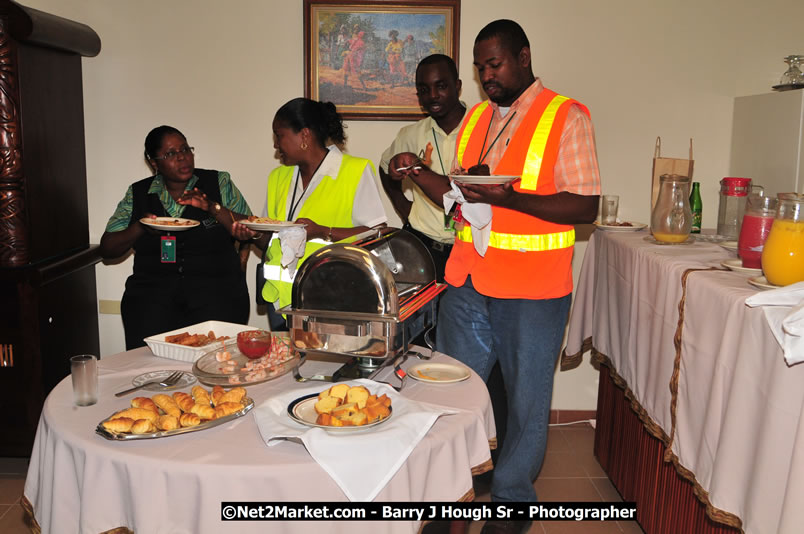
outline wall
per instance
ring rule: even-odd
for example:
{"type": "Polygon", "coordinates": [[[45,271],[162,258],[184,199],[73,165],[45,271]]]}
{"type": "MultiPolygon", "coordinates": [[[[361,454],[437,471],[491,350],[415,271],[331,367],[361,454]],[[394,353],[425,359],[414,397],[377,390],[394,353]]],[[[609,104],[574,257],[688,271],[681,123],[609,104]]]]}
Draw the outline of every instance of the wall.
{"type": "MultiPolygon", "coordinates": [[[[492,14],[486,1],[462,1],[459,67],[464,84],[463,99],[472,105],[482,98],[472,66],[471,50],[477,30],[494,18],[511,18],[521,22],[531,41],[534,71],[548,87],[586,103],[595,123],[604,193],[620,194],[621,217],[648,223],[651,163],[656,136],[661,136],[666,157],[686,157],[690,137],[695,139],[695,178],[702,183],[705,227],[715,227],[718,181],[728,170],[733,97],[768,92],[786,68],[781,59],[790,53],[804,53],[801,24],[804,19],[804,1],[682,0],[667,2],[624,0],[497,0],[492,14]]],[[[275,166],[270,125],[274,111],[287,100],[303,94],[302,0],[241,0],[234,2],[191,0],[21,0],[26,5],[90,25],[101,36],[102,50],[98,57],[83,60],[91,242],[98,242],[107,220],[129,183],[150,174],[142,158],[144,135],[157,124],[171,124],[181,129],[196,148],[198,167],[228,169],[255,211],[262,209],[266,175],[275,166]]],[[[586,362],[578,369],[557,375],[553,407],[561,409],[595,409],[597,372],[586,362]]],[[[403,122],[349,122],[348,151],[377,160],[403,122]]],[[[98,299],[119,301],[131,266],[130,259],[116,265],[102,265],[97,268],[98,299]]],[[[124,350],[120,315],[100,314],[102,355],[124,350]]],[[[586,244],[576,246],[575,271],[579,268],[586,244]]],[[[265,319],[252,313],[251,324],[264,325],[265,319]]],[[[249,274],[252,279],[256,258],[252,257],[249,274]]]]}

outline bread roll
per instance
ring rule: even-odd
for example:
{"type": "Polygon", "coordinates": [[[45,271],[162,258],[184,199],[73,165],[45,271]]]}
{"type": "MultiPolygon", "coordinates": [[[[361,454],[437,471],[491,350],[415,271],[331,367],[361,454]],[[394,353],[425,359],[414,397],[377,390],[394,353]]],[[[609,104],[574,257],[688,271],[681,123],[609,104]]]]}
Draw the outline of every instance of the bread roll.
{"type": "Polygon", "coordinates": [[[215,418],[220,418],[231,414],[240,411],[243,407],[243,405],[239,403],[226,402],[218,405],[214,408],[215,414],[215,418]]]}
{"type": "Polygon", "coordinates": [[[176,403],[183,412],[190,412],[191,408],[196,402],[191,395],[184,392],[173,392],[173,398],[176,403]]]}
{"type": "Polygon", "coordinates": [[[135,421],[142,419],[145,419],[155,424],[158,414],[150,410],[142,408],[129,408],[113,415],[110,419],[129,418],[135,421]]]}
{"type": "Polygon", "coordinates": [[[218,406],[220,397],[226,392],[221,385],[215,385],[212,390],[211,394],[212,404],[214,406],[218,406]]]}
{"type": "Polygon", "coordinates": [[[151,433],[156,431],[155,423],[146,419],[141,419],[136,421],[135,421],[131,428],[131,433],[136,434],[142,434],[151,433]]]}
{"type": "Polygon", "coordinates": [[[162,415],[157,419],[156,426],[159,430],[166,431],[177,429],[180,426],[179,421],[175,416],[169,415],[162,415]]]}
{"type": "Polygon", "coordinates": [[[181,410],[178,405],[171,396],[164,394],[157,394],[153,396],[153,400],[159,408],[167,414],[172,415],[178,418],[182,414],[181,410]]]}
{"type": "Polygon", "coordinates": [[[208,404],[195,403],[190,410],[190,412],[197,415],[202,419],[206,419],[208,420],[215,419],[215,408],[208,404]]]}
{"type": "Polygon", "coordinates": [[[151,410],[158,414],[159,413],[158,408],[151,398],[145,397],[136,397],[131,400],[131,406],[137,408],[142,408],[151,410]]]}
{"type": "Polygon", "coordinates": [[[211,399],[208,392],[202,387],[198,385],[194,385],[191,391],[192,396],[196,403],[210,405],[211,403],[211,399]]]}
{"type": "Polygon", "coordinates": [[[116,433],[125,433],[130,432],[131,428],[134,423],[133,419],[125,417],[120,417],[122,418],[108,420],[103,422],[102,425],[103,427],[111,432],[116,433]]]}
{"type": "Polygon", "coordinates": [[[357,404],[358,408],[362,409],[366,406],[366,402],[370,394],[367,388],[361,385],[350,388],[347,393],[346,402],[351,403],[357,404]]]}
{"type": "Polygon", "coordinates": [[[179,422],[182,427],[190,427],[199,425],[202,422],[199,416],[193,413],[184,413],[179,418],[179,422]]]}
{"type": "Polygon", "coordinates": [[[218,400],[217,403],[229,402],[233,402],[240,403],[242,399],[246,394],[246,390],[242,387],[235,387],[221,396],[218,400]]]}

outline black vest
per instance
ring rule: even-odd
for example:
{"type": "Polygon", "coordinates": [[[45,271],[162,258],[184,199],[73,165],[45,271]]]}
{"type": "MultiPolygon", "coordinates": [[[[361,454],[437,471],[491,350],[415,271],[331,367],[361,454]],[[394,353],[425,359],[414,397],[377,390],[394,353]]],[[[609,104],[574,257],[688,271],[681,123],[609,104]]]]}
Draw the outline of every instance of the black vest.
{"type": "MultiPolygon", "coordinates": [[[[147,232],[134,243],[134,276],[142,275],[181,276],[222,276],[240,273],[239,257],[234,247],[234,239],[225,228],[206,212],[192,206],[186,206],[181,217],[201,221],[200,225],[185,231],[171,232],[176,238],[176,263],[161,263],[161,235],[167,234],[154,235],[147,232]]],[[[154,176],[139,181],[133,184],[133,206],[130,224],[136,224],[147,212],[159,216],[170,216],[164,208],[157,194],[147,194],[154,176]]],[[[221,202],[221,195],[218,183],[218,171],[195,168],[194,173],[199,179],[195,187],[206,195],[210,202],[221,202]]]]}

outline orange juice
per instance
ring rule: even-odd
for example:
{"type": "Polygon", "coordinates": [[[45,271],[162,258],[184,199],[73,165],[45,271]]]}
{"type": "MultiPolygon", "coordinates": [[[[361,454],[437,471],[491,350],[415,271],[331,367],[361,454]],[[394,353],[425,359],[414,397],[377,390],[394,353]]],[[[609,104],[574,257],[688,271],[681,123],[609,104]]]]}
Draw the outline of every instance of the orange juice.
{"type": "Polygon", "coordinates": [[[674,234],[658,232],[653,232],[654,238],[658,241],[669,243],[680,243],[685,241],[689,238],[689,234],[674,234]]]}
{"type": "Polygon", "coordinates": [[[761,258],[762,268],[766,278],[772,284],[782,286],[804,281],[804,221],[776,219],[773,223],[770,233],[764,247],[761,258]]]}

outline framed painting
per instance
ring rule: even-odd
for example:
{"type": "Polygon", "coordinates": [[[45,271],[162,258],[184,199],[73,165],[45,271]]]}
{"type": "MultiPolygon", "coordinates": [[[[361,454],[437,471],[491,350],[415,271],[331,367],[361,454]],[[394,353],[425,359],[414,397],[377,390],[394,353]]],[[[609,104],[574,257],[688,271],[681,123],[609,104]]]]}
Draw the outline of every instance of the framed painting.
{"type": "Polygon", "coordinates": [[[378,0],[368,1],[304,0],[305,97],[316,100],[333,102],[344,119],[361,120],[416,120],[423,117],[415,92],[415,69],[421,59],[433,53],[447,54],[457,62],[460,10],[460,0],[378,0]]]}

